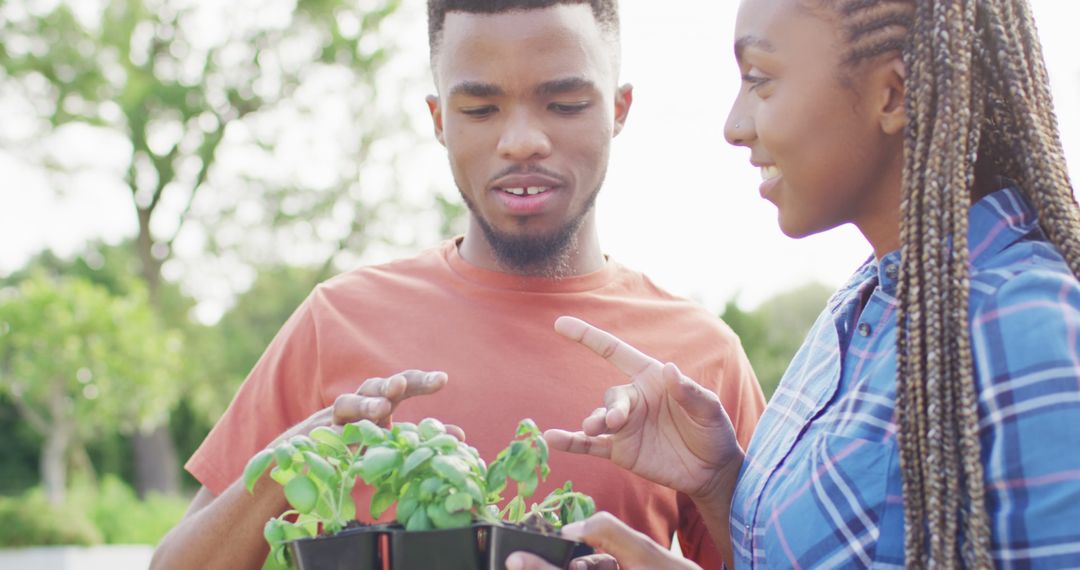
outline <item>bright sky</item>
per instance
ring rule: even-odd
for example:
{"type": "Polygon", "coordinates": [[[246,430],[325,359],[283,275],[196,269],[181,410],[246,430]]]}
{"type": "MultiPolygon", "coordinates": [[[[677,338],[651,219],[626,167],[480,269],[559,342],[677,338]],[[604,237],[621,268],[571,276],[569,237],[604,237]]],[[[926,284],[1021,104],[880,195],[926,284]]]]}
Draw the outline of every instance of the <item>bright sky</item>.
{"type": "MultiPolygon", "coordinates": [[[[664,3],[624,0],[622,4],[624,54],[623,79],[635,85],[635,100],[629,123],[614,145],[607,181],[598,204],[601,237],[605,250],[619,261],[648,273],[660,286],[699,301],[716,312],[735,295],[743,307],[752,307],[769,296],[814,279],[836,287],[871,253],[868,245],[852,227],[846,227],[798,241],[787,238],[777,229],[775,208],[758,196],[759,173],[748,163],[748,151],[727,146],[721,129],[739,80],[731,52],[733,23],[738,1],[670,0],[664,3]]],[[[114,240],[135,232],[128,195],[118,191],[114,181],[90,179],[56,197],[49,189],[47,180],[10,156],[0,153],[0,275],[17,267],[32,253],[48,245],[63,254],[72,252],[89,238],[101,236],[114,240]]],[[[1080,180],[1080,59],[1080,38],[1073,27],[1080,18],[1080,2],[1073,0],[1032,0],[1048,61],[1060,125],[1073,180],[1080,180]]],[[[402,56],[402,66],[426,66],[426,39],[421,2],[404,2],[407,12],[399,22],[409,47],[402,56]]],[[[434,185],[451,191],[451,180],[442,149],[430,141],[416,149],[434,185]]],[[[422,137],[430,133],[422,96],[431,86],[420,85],[411,110],[422,137]]],[[[384,261],[377,250],[366,258],[371,262],[384,261]]],[[[12,112],[0,106],[0,116],[12,112]]]]}

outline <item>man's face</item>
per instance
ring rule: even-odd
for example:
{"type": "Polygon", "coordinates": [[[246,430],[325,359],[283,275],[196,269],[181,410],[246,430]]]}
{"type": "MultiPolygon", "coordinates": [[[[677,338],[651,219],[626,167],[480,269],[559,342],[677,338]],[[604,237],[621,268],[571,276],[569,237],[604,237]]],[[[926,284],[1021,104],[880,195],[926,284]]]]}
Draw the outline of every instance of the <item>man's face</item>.
{"type": "Polygon", "coordinates": [[[615,54],[586,3],[498,14],[447,13],[442,40],[433,62],[440,98],[428,98],[437,137],[447,149],[454,179],[472,213],[469,236],[486,239],[496,259],[518,270],[543,265],[564,252],[584,228],[592,232],[592,206],[606,172],[611,139],[620,130],[630,103],[629,88],[617,90],[615,54]]]}

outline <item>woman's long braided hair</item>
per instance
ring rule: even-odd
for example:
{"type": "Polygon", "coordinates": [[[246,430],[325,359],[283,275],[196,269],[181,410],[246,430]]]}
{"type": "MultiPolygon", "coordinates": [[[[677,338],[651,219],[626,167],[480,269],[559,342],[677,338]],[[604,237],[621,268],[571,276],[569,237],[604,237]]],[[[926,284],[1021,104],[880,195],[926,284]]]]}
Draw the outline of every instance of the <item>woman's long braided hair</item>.
{"type": "Polygon", "coordinates": [[[998,176],[1013,180],[1037,211],[1041,228],[1065,258],[1073,273],[1080,275],[1080,214],[1068,175],[1053,110],[1047,74],[1035,23],[1027,0],[821,0],[839,15],[850,44],[848,65],[900,51],[905,64],[907,129],[905,133],[901,235],[903,265],[898,286],[898,367],[896,408],[905,512],[905,560],[907,567],[992,567],[989,522],[985,504],[977,396],[974,380],[968,317],[969,275],[968,216],[978,172],[980,179],[998,176]]]}

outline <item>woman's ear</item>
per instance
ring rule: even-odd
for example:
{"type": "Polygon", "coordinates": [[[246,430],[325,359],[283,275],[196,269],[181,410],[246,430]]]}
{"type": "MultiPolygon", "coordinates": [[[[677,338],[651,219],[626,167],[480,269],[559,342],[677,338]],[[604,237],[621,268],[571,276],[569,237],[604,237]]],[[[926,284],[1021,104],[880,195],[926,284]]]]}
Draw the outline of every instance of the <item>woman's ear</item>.
{"type": "Polygon", "coordinates": [[[907,119],[905,106],[906,88],[906,71],[902,59],[898,56],[891,59],[878,70],[880,74],[878,86],[879,97],[877,110],[880,114],[880,122],[883,132],[889,135],[902,134],[907,124],[907,119]]]}

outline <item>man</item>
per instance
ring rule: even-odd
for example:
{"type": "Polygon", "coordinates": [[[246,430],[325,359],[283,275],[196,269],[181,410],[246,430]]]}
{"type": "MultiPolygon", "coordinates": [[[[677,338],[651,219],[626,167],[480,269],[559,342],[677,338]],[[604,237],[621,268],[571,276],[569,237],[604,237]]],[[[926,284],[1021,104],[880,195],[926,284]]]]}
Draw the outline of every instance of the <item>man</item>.
{"type": "MultiPolygon", "coordinates": [[[[246,460],[278,437],[365,418],[384,419],[404,397],[426,393],[396,410],[396,420],[415,421],[430,415],[465,429],[471,443],[488,460],[511,439],[518,420],[530,416],[542,427],[564,425],[583,416],[608,388],[624,382],[619,373],[589,359],[552,331],[558,315],[573,313],[616,332],[650,353],[681,364],[708,389],[718,392],[745,444],[765,403],[747,360],[731,329],[698,307],[658,289],[647,278],[604,257],[599,244],[593,206],[606,171],[610,141],[622,129],[632,102],[632,88],[618,85],[619,47],[616,0],[572,1],[428,1],[432,69],[439,95],[427,98],[437,139],[447,148],[454,179],[471,213],[466,235],[416,257],[348,272],[318,287],[284,326],[238,393],[232,405],[186,467],[203,485],[184,519],[157,550],[155,567],[239,568],[257,566],[268,552],[260,532],[266,520],[287,509],[281,489],[265,477],[250,496],[237,481],[246,460]],[[360,379],[386,376],[407,368],[446,371],[432,374],[414,373],[369,381],[357,396],[360,379]]],[[[676,530],[687,555],[708,567],[720,561],[690,501],[596,458],[552,457],[552,478],[536,491],[540,497],[567,479],[596,499],[598,508],[610,511],[666,546],[676,530]]],[[[358,513],[367,513],[367,494],[358,489],[358,513]]]]}

